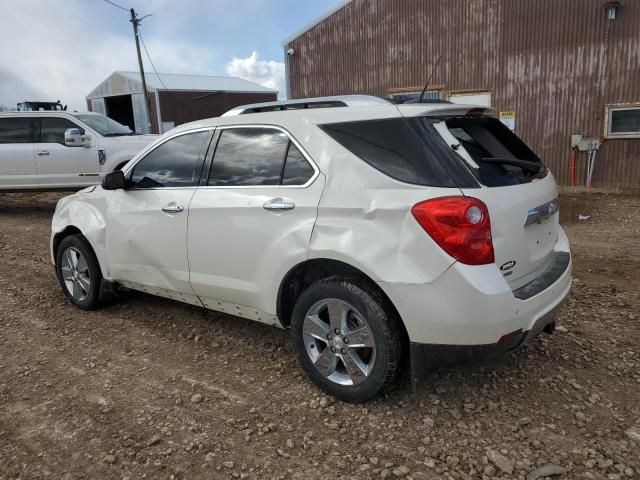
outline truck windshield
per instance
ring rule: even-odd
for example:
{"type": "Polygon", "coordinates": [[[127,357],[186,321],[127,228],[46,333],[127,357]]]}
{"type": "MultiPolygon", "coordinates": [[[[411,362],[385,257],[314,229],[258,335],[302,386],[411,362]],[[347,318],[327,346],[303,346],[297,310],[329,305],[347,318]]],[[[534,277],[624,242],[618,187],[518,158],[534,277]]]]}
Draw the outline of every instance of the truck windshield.
{"type": "Polygon", "coordinates": [[[137,135],[130,128],[119,123],[105,116],[93,114],[91,115],[81,115],[76,115],[77,118],[105,137],[114,136],[137,135]]]}

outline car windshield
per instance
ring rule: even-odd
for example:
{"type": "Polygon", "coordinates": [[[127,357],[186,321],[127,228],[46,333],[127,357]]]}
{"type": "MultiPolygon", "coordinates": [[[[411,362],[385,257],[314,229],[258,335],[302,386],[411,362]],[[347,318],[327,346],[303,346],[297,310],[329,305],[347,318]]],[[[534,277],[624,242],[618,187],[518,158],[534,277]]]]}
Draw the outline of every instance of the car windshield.
{"type": "Polygon", "coordinates": [[[123,125],[105,116],[93,114],[91,115],[76,115],[77,118],[99,133],[104,136],[115,136],[134,135],[137,134],[128,127],[123,125]]]}

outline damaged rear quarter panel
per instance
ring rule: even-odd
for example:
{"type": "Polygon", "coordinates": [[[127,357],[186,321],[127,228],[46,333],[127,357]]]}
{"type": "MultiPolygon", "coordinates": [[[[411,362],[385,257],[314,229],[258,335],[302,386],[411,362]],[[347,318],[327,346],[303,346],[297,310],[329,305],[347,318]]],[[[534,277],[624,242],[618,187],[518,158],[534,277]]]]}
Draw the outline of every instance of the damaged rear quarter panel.
{"type": "Polygon", "coordinates": [[[379,172],[345,149],[325,164],[327,182],[319,205],[318,214],[310,245],[309,258],[327,258],[342,261],[357,268],[377,282],[431,284],[455,261],[442,250],[420,226],[411,213],[411,207],[422,200],[448,195],[460,195],[459,189],[417,186],[396,181],[379,172]]]}

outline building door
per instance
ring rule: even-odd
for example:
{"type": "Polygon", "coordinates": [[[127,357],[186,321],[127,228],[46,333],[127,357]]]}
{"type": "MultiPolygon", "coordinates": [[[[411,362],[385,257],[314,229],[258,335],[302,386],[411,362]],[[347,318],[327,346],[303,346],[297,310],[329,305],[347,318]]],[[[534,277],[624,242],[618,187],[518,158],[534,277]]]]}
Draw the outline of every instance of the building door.
{"type": "Polygon", "coordinates": [[[487,107],[491,106],[491,92],[487,91],[488,92],[456,92],[450,94],[448,100],[453,103],[458,104],[466,104],[487,106],[487,107]]]}
{"type": "Polygon", "coordinates": [[[132,131],[136,131],[134,119],[134,115],[131,95],[121,95],[115,96],[105,97],[106,115],[121,124],[129,127],[132,131]]]}

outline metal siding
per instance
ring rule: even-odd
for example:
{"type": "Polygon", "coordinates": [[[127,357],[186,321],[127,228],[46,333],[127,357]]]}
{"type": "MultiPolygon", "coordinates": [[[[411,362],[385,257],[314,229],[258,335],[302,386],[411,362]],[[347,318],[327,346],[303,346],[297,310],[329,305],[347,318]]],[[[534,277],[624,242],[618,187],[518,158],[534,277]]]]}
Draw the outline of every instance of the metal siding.
{"type": "MultiPolygon", "coordinates": [[[[155,73],[145,72],[148,92],[158,89],[178,91],[207,91],[211,92],[220,91],[239,93],[271,93],[275,94],[279,92],[247,80],[235,77],[191,75],[167,74],[160,73],[160,79],[155,73]]],[[[87,95],[86,99],[136,93],[140,93],[142,89],[141,75],[137,72],[117,71],[112,74],[87,95]]]]}
{"type": "Polygon", "coordinates": [[[156,96],[157,92],[153,91],[148,93],[150,113],[151,123],[151,133],[162,133],[158,124],[158,117],[157,108],[158,104],[156,100],[156,96]]]}
{"type": "Polygon", "coordinates": [[[97,87],[92,92],[88,94],[86,98],[90,99],[95,98],[101,98],[109,96],[115,96],[142,92],[142,83],[140,80],[140,74],[137,78],[131,78],[123,75],[117,72],[115,72],[105,80],[97,87]]]}
{"type": "Polygon", "coordinates": [[[139,133],[144,134],[152,133],[149,127],[149,123],[146,110],[145,99],[144,94],[141,93],[131,94],[131,99],[132,103],[134,120],[135,126],[135,131],[139,133]]]}
{"type": "MultiPolygon", "coordinates": [[[[159,76],[154,72],[147,72],[144,74],[148,90],[153,90],[158,89],[163,90],[182,91],[220,91],[240,93],[244,92],[263,93],[273,93],[277,94],[278,92],[251,81],[236,77],[174,74],[160,73],[159,76]]],[[[138,72],[117,71],[113,76],[117,76],[137,82],[141,84],[140,75],[138,72]]]]}
{"type": "Polygon", "coordinates": [[[173,122],[177,125],[201,119],[219,116],[236,106],[260,102],[273,101],[277,99],[276,93],[264,93],[196,92],[158,91],[162,122],[173,122]]]}
{"type": "MultiPolygon", "coordinates": [[[[492,92],[492,101],[497,110],[516,110],[516,132],[539,154],[554,173],[559,183],[567,184],[569,176],[570,135],[578,133],[591,137],[602,137],[604,132],[604,109],[607,104],[640,102],[640,0],[623,1],[615,21],[608,22],[602,0],[354,0],[285,46],[294,48],[295,54],[288,59],[292,98],[354,93],[362,93],[386,96],[394,89],[420,86],[425,82],[439,54],[442,60],[430,83],[435,86],[443,85],[447,92],[487,90],[492,92]]],[[[593,186],[640,187],[640,139],[605,140],[598,153],[593,186]]],[[[576,174],[578,185],[584,181],[586,152],[578,154],[576,174]]]]}
{"type": "Polygon", "coordinates": [[[89,100],[91,103],[91,111],[94,112],[104,115],[106,115],[106,110],[104,98],[97,98],[95,99],[89,100]]]}

